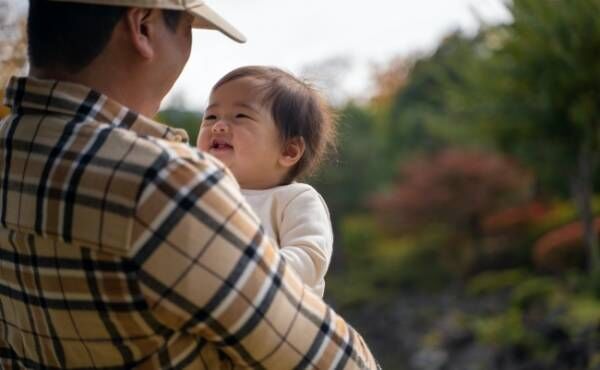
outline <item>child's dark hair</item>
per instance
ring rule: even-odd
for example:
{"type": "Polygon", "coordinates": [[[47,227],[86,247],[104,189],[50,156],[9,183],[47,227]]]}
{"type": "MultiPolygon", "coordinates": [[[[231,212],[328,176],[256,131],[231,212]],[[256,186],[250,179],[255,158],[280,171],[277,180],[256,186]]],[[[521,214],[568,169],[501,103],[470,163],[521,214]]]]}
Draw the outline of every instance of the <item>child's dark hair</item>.
{"type": "Polygon", "coordinates": [[[213,87],[213,91],[228,82],[242,78],[249,77],[254,78],[259,84],[258,93],[265,105],[270,108],[271,115],[276,124],[283,143],[287,143],[291,138],[302,137],[305,143],[305,151],[301,158],[291,171],[285,180],[286,184],[297,178],[312,175],[330,150],[335,149],[336,126],[335,114],[325,99],[313,86],[278,68],[266,66],[245,66],[233,70],[220,79],[213,87]]]}

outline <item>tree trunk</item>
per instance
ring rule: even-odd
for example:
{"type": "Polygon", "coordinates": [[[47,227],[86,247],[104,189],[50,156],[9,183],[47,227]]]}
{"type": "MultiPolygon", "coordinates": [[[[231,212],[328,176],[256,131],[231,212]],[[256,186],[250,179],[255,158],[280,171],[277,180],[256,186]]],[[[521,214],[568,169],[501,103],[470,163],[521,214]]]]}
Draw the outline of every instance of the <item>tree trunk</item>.
{"type": "Polygon", "coordinates": [[[594,163],[593,152],[589,146],[584,145],[580,151],[577,165],[576,172],[571,181],[571,187],[572,195],[576,204],[583,227],[583,235],[588,257],[587,266],[590,274],[595,275],[600,271],[600,252],[598,249],[598,235],[595,223],[592,205],[593,191],[593,175],[594,163]]]}

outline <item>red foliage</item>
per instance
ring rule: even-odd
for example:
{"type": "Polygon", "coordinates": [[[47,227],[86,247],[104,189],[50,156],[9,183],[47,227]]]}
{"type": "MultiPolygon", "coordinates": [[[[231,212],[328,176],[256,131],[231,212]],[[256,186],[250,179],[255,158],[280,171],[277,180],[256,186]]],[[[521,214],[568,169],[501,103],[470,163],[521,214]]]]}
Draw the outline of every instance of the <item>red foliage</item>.
{"type": "MultiPolygon", "coordinates": [[[[583,238],[583,227],[581,221],[576,221],[549,232],[544,235],[534,244],[533,251],[533,259],[536,266],[541,269],[556,272],[564,271],[570,268],[581,267],[585,258],[585,246],[583,238]]],[[[595,219],[596,229],[600,231],[600,218],[595,219]]]]}
{"type": "Polygon", "coordinates": [[[398,231],[414,229],[434,223],[446,224],[459,228],[472,228],[473,223],[481,225],[483,215],[506,206],[512,202],[526,197],[530,189],[531,179],[530,173],[522,168],[509,158],[495,153],[454,149],[449,149],[433,155],[418,158],[400,167],[400,180],[390,193],[376,196],[372,200],[371,205],[384,223],[398,231]]]}
{"type": "Polygon", "coordinates": [[[509,233],[532,224],[544,217],[551,209],[550,205],[537,201],[532,201],[521,205],[506,208],[486,216],[483,221],[483,227],[485,235],[492,235],[501,234],[509,232],[509,233]]]}

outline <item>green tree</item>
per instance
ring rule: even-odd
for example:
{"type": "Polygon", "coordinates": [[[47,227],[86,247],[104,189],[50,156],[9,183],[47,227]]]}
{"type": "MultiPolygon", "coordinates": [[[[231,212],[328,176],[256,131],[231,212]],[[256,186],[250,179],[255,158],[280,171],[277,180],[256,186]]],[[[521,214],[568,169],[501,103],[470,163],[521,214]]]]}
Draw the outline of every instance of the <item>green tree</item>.
{"type": "Polygon", "coordinates": [[[169,125],[173,127],[184,129],[188,133],[190,140],[190,145],[195,146],[201,122],[202,122],[202,112],[182,110],[173,108],[169,108],[159,112],[156,119],[161,122],[169,125]]]}
{"type": "MultiPolygon", "coordinates": [[[[453,113],[458,111],[454,92],[465,90],[471,79],[470,75],[477,67],[483,57],[481,51],[485,40],[483,35],[469,37],[459,32],[455,32],[444,39],[435,52],[428,56],[406,61],[404,65],[392,60],[388,70],[395,73],[387,79],[393,81],[393,76],[401,81],[395,94],[389,100],[389,110],[385,125],[388,155],[398,161],[408,160],[416,153],[430,153],[450,145],[481,144],[484,137],[473,132],[473,126],[464,125],[461,117],[453,113]],[[398,66],[408,68],[408,75],[404,76],[407,71],[398,66]]],[[[393,85],[384,81],[379,83],[384,91],[386,86],[393,85]]],[[[375,104],[379,100],[376,95],[375,104]]]]}
{"type": "Polygon", "coordinates": [[[389,162],[383,150],[383,142],[378,134],[374,116],[368,109],[362,108],[350,102],[340,113],[339,133],[337,147],[337,151],[323,167],[316,177],[310,181],[322,192],[332,212],[333,221],[336,225],[339,220],[350,213],[366,210],[366,198],[388,181],[392,173],[389,169],[389,162]]]}
{"type": "MultiPolygon", "coordinates": [[[[600,144],[600,66],[597,53],[600,49],[600,22],[596,21],[600,10],[600,0],[558,0],[550,1],[528,0],[514,0],[509,6],[514,22],[487,32],[496,37],[496,43],[489,47],[487,57],[481,60],[477,69],[466,73],[470,79],[469,88],[455,92],[456,102],[461,100],[464,116],[474,124],[484,122],[485,129],[496,139],[498,146],[519,156],[536,170],[541,189],[569,191],[578,208],[584,226],[590,272],[600,273],[600,257],[591,204],[594,172],[597,167],[600,144]]],[[[462,113],[458,107],[455,112],[462,113]]]]}

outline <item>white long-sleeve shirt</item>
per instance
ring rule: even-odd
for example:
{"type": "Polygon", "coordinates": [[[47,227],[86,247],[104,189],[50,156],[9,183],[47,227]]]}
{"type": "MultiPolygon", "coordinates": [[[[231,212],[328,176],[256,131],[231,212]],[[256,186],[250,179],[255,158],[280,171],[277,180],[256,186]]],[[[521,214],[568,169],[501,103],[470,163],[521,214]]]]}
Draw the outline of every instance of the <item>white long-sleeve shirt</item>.
{"type": "Polygon", "coordinates": [[[330,263],[332,253],[333,237],[329,211],[321,195],[310,185],[302,183],[291,184],[262,190],[242,190],[243,194],[264,225],[266,234],[273,239],[280,248],[281,255],[312,291],[323,297],[325,283],[324,277],[330,263]]]}

